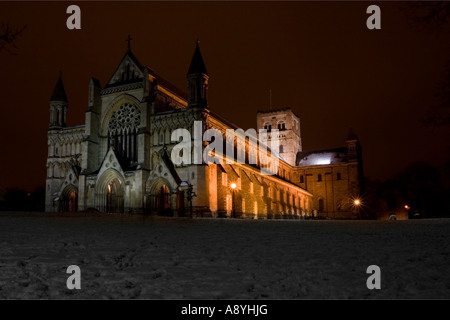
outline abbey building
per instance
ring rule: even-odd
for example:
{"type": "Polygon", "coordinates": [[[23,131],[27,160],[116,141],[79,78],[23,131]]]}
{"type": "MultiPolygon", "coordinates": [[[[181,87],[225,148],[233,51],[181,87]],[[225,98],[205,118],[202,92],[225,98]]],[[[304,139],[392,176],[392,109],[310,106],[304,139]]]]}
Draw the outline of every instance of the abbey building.
{"type": "MultiPolygon", "coordinates": [[[[302,151],[300,118],[289,108],[256,112],[257,129],[267,129],[266,145],[276,137],[279,142],[278,150],[270,150],[279,159],[277,171],[272,175],[263,174],[259,163],[174,163],[170,153],[177,144],[171,138],[174,130],[182,128],[194,134],[194,123],[201,121],[204,130],[215,129],[225,134],[227,129],[237,129],[227,119],[223,119],[209,104],[207,97],[209,77],[197,42],[187,74],[187,95],[137,60],[129,47],[122,60],[106,85],[102,87],[99,81],[91,78],[85,124],[73,127],[65,126],[69,104],[60,75],[50,100],[50,121],[48,131],[48,148],[46,190],[46,211],[73,211],[94,210],[113,213],[142,213],[175,216],[234,217],[262,219],[311,217],[336,218],[359,218],[359,208],[354,203],[361,193],[363,173],[360,144],[355,134],[350,132],[345,147],[327,150],[302,151]]],[[[244,140],[246,156],[258,147],[249,140],[244,140]]]]}

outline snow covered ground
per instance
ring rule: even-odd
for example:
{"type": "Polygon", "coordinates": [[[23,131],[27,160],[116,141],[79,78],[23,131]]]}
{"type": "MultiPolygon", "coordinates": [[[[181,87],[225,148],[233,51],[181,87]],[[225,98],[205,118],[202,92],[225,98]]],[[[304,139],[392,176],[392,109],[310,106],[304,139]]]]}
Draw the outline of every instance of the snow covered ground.
{"type": "Polygon", "coordinates": [[[64,216],[29,213],[0,213],[0,298],[39,299],[65,298],[74,299],[106,298],[125,299],[300,299],[321,298],[325,299],[398,298],[450,298],[450,220],[378,221],[308,221],[200,219],[143,218],[139,216],[111,215],[86,216],[78,214],[64,216]],[[66,285],[68,265],[78,265],[81,269],[81,290],[67,290],[66,285]],[[369,290],[366,285],[368,265],[378,265],[381,269],[381,290],[369,290]]]}

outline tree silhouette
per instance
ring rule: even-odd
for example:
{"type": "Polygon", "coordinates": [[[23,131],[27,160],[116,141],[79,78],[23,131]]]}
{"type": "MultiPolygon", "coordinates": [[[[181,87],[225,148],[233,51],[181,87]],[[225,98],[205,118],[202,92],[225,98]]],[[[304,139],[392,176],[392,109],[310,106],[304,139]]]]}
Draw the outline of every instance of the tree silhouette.
{"type": "Polygon", "coordinates": [[[430,164],[422,162],[414,162],[409,165],[402,171],[394,177],[385,181],[375,181],[367,180],[368,194],[364,200],[366,206],[372,215],[376,217],[376,213],[389,212],[398,212],[405,209],[405,205],[409,206],[409,210],[410,218],[413,214],[418,213],[423,217],[439,217],[450,216],[450,189],[448,179],[450,175],[450,161],[447,165],[446,170],[439,170],[430,164]]]}
{"type": "Polygon", "coordinates": [[[449,209],[445,187],[442,180],[441,175],[437,169],[429,164],[421,162],[416,162],[409,165],[404,171],[399,174],[396,178],[399,183],[400,191],[413,212],[416,211],[424,217],[435,216],[440,216],[447,215],[449,209]]]}
{"type": "Polygon", "coordinates": [[[26,28],[27,27],[26,25],[20,28],[13,27],[8,23],[2,23],[1,27],[0,28],[0,51],[5,50],[9,52],[14,54],[12,49],[17,49],[16,41],[22,34],[26,28]]]}
{"type": "Polygon", "coordinates": [[[26,191],[22,189],[15,188],[11,188],[4,190],[0,190],[0,211],[44,211],[45,207],[45,187],[40,187],[31,192],[26,191]]]}

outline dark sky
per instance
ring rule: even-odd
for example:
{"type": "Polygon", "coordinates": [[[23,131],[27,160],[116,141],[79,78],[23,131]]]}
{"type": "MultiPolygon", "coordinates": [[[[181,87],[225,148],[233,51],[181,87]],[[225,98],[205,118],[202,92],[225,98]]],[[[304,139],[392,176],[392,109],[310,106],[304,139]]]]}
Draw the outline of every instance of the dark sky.
{"type": "Polygon", "coordinates": [[[49,120],[49,99],[61,69],[69,102],[68,125],[83,124],[88,98],[88,86],[91,75],[98,78],[104,87],[126,51],[126,36],[131,33],[133,50],[139,61],[186,91],[186,73],[198,37],[210,79],[209,101],[210,107],[242,128],[256,127],[256,111],[269,108],[269,90],[272,89],[272,104],[274,108],[290,106],[301,119],[304,150],[308,150],[343,146],[350,126],[354,128],[362,143],[366,175],[373,179],[384,179],[390,177],[413,161],[420,160],[439,165],[449,158],[448,139],[449,129],[429,129],[422,124],[428,106],[433,103],[435,89],[444,73],[449,54],[448,31],[435,34],[409,26],[400,3],[381,2],[99,2],[59,3],[55,2],[0,2],[0,22],[8,22],[14,26],[28,25],[12,54],[4,50],[0,52],[0,70],[1,98],[0,135],[2,150],[0,154],[0,188],[18,187],[31,189],[45,184],[47,146],[46,137],[49,120]],[[382,9],[382,29],[371,31],[366,28],[366,7],[377,3],[382,9]],[[82,30],[67,30],[66,25],[68,4],[78,4],[81,9],[82,30]]]}

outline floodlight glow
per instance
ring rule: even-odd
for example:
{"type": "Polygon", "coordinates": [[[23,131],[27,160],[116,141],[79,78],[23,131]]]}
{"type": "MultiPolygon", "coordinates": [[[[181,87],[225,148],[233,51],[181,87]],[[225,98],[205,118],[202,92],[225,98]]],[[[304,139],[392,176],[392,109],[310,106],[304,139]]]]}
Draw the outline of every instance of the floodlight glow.
{"type": "Polygon", "coordinates": [[[317,165],[327,165],[331,163],[331,162],[330,158],[325,157],[321,157],[316,160],[314,164],[317,165]]]}

